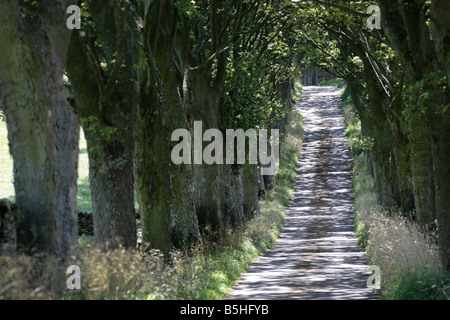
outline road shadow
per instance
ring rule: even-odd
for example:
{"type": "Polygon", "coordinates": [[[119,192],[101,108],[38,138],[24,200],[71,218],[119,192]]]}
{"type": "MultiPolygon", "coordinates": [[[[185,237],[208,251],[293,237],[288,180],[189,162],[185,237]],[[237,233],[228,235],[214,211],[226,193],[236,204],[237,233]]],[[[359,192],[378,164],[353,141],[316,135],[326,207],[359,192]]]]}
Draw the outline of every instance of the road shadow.
{"type": "Polygon", "coordinates": [[[303,113],[305,132],[301,159],[298,166],[293,196],[287,209],[287,217],[279,238],[273,247],[255,261],[249,268],[238,285],[234,288],[228,299],[239,300],[324,300],[332,299],[347,300],[357,299],[362,300],[377,299],[371,288],[367,288],[367,266],[364,253],[357,243],[354,227],[353,212],[353,198],[350,167],[351,157],[346,139],[342,111],[340,107],[341,100],[339,95],[340,89],[333,87],[304,87],[301,102],[294,106],[303,113]]]}

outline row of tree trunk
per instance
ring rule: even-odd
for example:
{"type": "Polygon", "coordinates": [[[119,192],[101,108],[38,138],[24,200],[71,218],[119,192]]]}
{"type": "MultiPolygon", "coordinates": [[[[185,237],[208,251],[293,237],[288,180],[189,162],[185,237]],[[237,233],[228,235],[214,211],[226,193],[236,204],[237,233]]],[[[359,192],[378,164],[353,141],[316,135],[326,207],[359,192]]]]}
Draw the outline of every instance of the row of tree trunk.
{"type": "MultiPolygon", "coordinates": [[[[166,253],[174,249],[185,250],[201,244],[203,235],[219,240],[228,229],[238,227],[259,211],[258,198],[264,188],[273,186],[273,178],[262,179],[258,165],[175,165],[171,160],[171,150],[178,143],[171,140],[171,133],[177,129],[193,130],[193,121],[202,121],[205,129],[215,128],[224,129],[221,117],[230,39],[235,36],[243,17],[242,4],[225,4],[214,0],[207,6],[210,15],[207,20],[210,36],[202,41],[210,47],[208,56],[187,44],[192,32],[170,1],[86,1],[90,14],[83,23],[82,30],[72,32],[66,28],[65,13],[68,6],[78,1],[60,0],[50,4],[7,1],[0,2],[0,23],[4,29],[0,35],[0,102],[6,118],[11,152],[14,162],[14,182],[16,194],[15,213],[18,249],[28,252],[46,250],[62,256],[77,242],[77,213],[76,209],[78,146],[80,122],[87,139],[95,240],[97,244],[136,246],[136,219],[134,196],[136,191],[142,220],[143,242],[166,253]]],[[[290,108],[291,99],[284,95],[286,108],[290,108]]]]}
{"type": "Polygon", "coordinates": [[[398,208],[417,221],[424,231],[437,231],[442,263],[446,269],[450,271],[450,190],[448,182],[450,178],[450,93],[449,89],[450,73],[450,26],[448,19],[450,8],[448,1],[435,0],[428,4],[424,1],[396,1],[379,0],[382,18],[383,31],[365,31],[357,27],[347,29],[325,26],[330,35],[336,40],[340,49],[347,57],[358,59],[361,63],[362,69],[358,69],[354,63],[344,65],[342,75],[346,81],[361,122],[363,135],[373,138],[373,145],[370,149],[376,190],[379,204],[387,208],[398,208]],[[397,54],[396,60],[386,60],[379,54],[381,41],[386,42],[397,54]]]}
{"type": "MultiPolygon", "coordinates": [[[[445,268],[450,272],[450,187],[448,183],[450,176],[450,115],[449,111],[450,95],[449,87],[450,81],[450,25],[448,19],[450,12],[450,4],[444,0],[437,0],[431,1],[431,27],[428,26],[426,7],[424,1],[417,1],[408,4],[400,3],[394,5],[389,1],[381,0],[380,4],[382,14],[386,16],[385,27],[386,35],[393,47],[399,54],[405,69],[405,83],[411,86],[414,91],[418,84],[421,92],[405,91],[409,98],[413,97],[417,100],[406,102],[408,106],[415,108],[401,120],[399,131],[392,130],[394,135],[393,140],[399,145],[409,146],[409,158],[405,159],[406,153],[398,153],[399,157],[396,161],[397,170],[405,179],[410,173],[410,187],[404,187],[395,193],[402,197],[401,203],[405,205],[410,203],[409,196],[405,196],[404,189],[413,190],[417,219],[422,226],[428,226],[437,223],[437,227],[442,261],[445,268]],[[401,164],[410,160],[409,172],[407,167],[401,164]],[[422,95],[431,96],[421,102],[422,95]],[[397,19],[403,22],[399,29],[397,19]]],[[[391,127],[395,126],[397,119],[390,121],[391,127]]]]}

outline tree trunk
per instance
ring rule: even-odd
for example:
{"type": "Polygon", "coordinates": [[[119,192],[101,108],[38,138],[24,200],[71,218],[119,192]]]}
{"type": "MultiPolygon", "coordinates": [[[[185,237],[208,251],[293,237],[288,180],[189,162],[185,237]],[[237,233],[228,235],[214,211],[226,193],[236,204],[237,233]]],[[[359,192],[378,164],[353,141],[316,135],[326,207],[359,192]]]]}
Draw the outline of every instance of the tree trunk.
{"type": "Polygon", "coordinates": [[[413,187],[412,182],[410,158],[410,148],[409,150],[410,143],[406,132],[407,122],[399,115],[391,115],[389,120],[392,136],[392,147],[391,156],[393,175],[393,196],[395,205],[401,209],[405,213],[412,213],[415,208],[413,187]]]}
{"type": "MultiPolygon", "coordinates": [[[[201,242],[197,216],[196,215],[193,190],[193,168],[192,164],[175,164],[169,158],[169,168],[171,183],[171,223],[172,227],[171,236],[172,242],[175,248],[185,250],[193,247],[197,245],[201,242]]],[[[165,117],[164,122],[170,135],[177,129],[189,129],[186,116],[185,109],[181,102],[181,98],[176,90],[182,86],[177,83],[176,73],[170,68],[159,67],[165,90],[164,96],[165,108],[165,117]]],[[[170,142],[168,146],[170,152],[178,142],[170,142]]],[[[170,66],[170,61],[159,64],[170,66]]],[[[166,56],[171,60],[173,56],[166,56]]]]}
{"type": "Polygon", "coordinates": [[[259,170],[257,165],[247,165],[243,166],[241,176],[242,182],[243,204],[244,214],[247,220],[248,219],[258,214],[260,209],[259,206],[258,196],[259,192],[259,170]]]}
{"type": "Polygon", "coordinates": [[[223,223],[225,227],[233,229],[243,225],[244,219],[243,194],[244,191],[241,182],[237,168],[234,168],[230,165],[222,165],[220,168],[220,200],[221,210],[223,213],[223,223]]]}
{"type": "Polygon", "coordinates": [[[450,178],[450,115],[448,113],[444,115],[437,113],[433,120],[434,142],[433,152],[434,186],[435,204],[437,223],[439,238],[439,243],[441,255],[441,259],[444,267],[447,271],[450,271],[450,186],[449,182],[450,178]]]}
{"type": "Polygon", "coordinates": [[[416,210],[417,221],[420,226],[427,228],[434,223],[435,217],[435,205],[434,182],[431,133],[423,116],[418,115],[412,117],[409,122],[409,137],[411,152],[410,156],[412,180],[416,210]]]}
{"type": "Polygon", "coordinates": [[[54,5],[40,8],[39,14],[29,16],[21,12],[17,1],[8,1],[0,3],[0,22],[2,29],[0,36],[0,96],[7,123],[10,151],[13,158],[14,181],[16,200],[17,243],[19,248],[29,251],[33,249],[49,251],[59,255],[66,253],[77,240],[77,214],[76,207],[79,123],[77,118],[67,100],[63,85],[63,71],[70,34],[65,25],[65,13],[69,1],[55,1],[54,5]]]}
{"type": "MultiPolygon", "coordinates": [[[[223,195],[221,188],[225,187],[221,182],[223,172],[220,168],[226,164],[218,164],[214,163],[210,165],[206,164],[203,159],[202,163],[194,164],[194,185],[196,204],[196,210],[200,227],[203,231],[207,231],[211,237],[219,239],[223,236],[226,226],[224,225],[226,212],[221,211],[228,208],[224,205],[222,208],[221,199],[223,195]]],[[[190,94],[192,98],[190,109],[190,115],[193,121],[201,121],[203,130],[202,137],[204,132],[209,129],[220,129],[219,119],[218,115],[219,111],[219,104],[212,90],[209,79],[209,70],[206,68],[198,70],[191,71],[189,76],[190,80],[190,94]]],[[[201,151],[202,153],[209,142],[203,142],[201,151]]]]}
{"type": "MultiPolygon", "coordinates": [[[[98,135],[96,132],[87,133],[86,138],[88,147],[90,180],[94,227],[94,236],[96,244],[103,244],[107,243],[113,247],[115,247],[120,244],[127,248],[132,248],[136,247],[137,236],[136,223],[136,215],[134,205],[134,170],[133,166],[134,146],[130,141],[134,141],[133,130],[128,130],[122,127],[116,132],[115,136],[102,143],[102,147],[96,146],[98,135]]],[[[116,125],[122,125],[131,120],[127,118],[116,125]]]]}
{"type": "Polygon", "coordinates": [[[390,134],[386,128],[389,128],[381,123],[380,123],[375,125],[374,126],[374,147],[372,150],[372,156],[374,164],[375,184],[379,204],[385,207],[392,207],[394,203],[392,196],[392,184],[391,186],[392,178],[391,174],[390,151],[390,134]]]}
{"type": "Polygon", "coordinates": [[[152,81],[141,82],[140,101],[138,109],[137,134],[136,171],[136,183],[141,216],[143,242],[147,242],[151,248],[158,249],[165,253],[172,251],[171,232],[171,220],[170,216],[171,208],[171,196],[170,173],[168,164],[170,160],[170,156],[167,151],[169,141],[166,130],[163,124],[163,116],[158,104],[158,98],[156,95],[156,89],[152,87],[152,81]]]}
{"type": "Polygon", "coordinates": [[[113,247],[121,245],[127,248],[135,248],[137,243],[136,216],[134,202],[134,174],[135,128],[137,101],[137,87],[135,81],[130,80],[138,77],[133,65],[136,60],[133,45],[133,33],[128,30],[129,24],[123,22],[110,2],[104,1],[88,1],[88,8],[94,22],[93,30],[87,32],[92,38],[95,33],[95,40],[77,33],[73,36],[70,45],[67,71],[75,97],[75,105],[81,120],[88,146],[90,185],[95,242],[99,245],[107,244],[113,247]],[[117,59],[116,64],[123,64],[119,69],[115,69],[116,65],[110,62],[101,74],[97,70],[100,64],[100,56],[104,56],[108,62],[117,59]]]}
{"type": "MultiPolygon", "coordinates": [[[[435,131],[435,136],[438,137],[434,150],[435,176],[436,214],[438,222],[441,256],[443,264],[447,271],[450,271],[450,201],[449,178],[450,172],[449,168],[450,158],[450,146],[449,141],[450,124],[448,111],[444,114],[438,113],[433,121],[433,127],[435,131]]],[[[450,23],[448,17],[450,13],[450,2],[443,0],[433,0],[431,4],[431,9],[433,33],[440,63],[447,79],[447,95],[444,99],[443,105],[448,104],[450,100],[448,88],[450,85],[450,23]]]]}
{"type": "Polygon", "coordinates": [[[143,31],[144,61],[146,67],[142,69],[140,80],[141,88],[137,130],[138,136],[136,168],[137,176],[138,197],[140,205],[143,227],[143,242],[149,242],[151,247],[159,249],[166,253],[174,248],[183,250],[187,250],[201,243],[199,228],[194,205],[193,186],[193,169],[191,164],[185,164],[177,165],[171,161],[171,150],[178,142],[171,141],[172,132],[178,129],[189,129],[182,99],[183,85],[182,76],[174,61],[174,53],[177,34],[177,15],[169,2],[155,1],[147,7],[145,15],[146,19],[143,31]]]}
{"type": "Polygon", "coordinates": [[[260,172],[260,165],[257,166],[258,176],[258,198],[261,199],[265,199],[266,197],[266,193],[264,181],[264,177],[260,172]]]}
{"type": "Polygon", "coordinates": [[[368,102],[368,109],[371,114],[372,126],[371,132],[374,139],[374,146],[372,150],[372,156],[374,167],[375,186],[379,204],[385,207],[392,207],[394,203],[392,195],[392,171],[390,157],[391,159],[391,134],[390,127],[386,124],[388,123],[386,113],[389,103],[381,87],[371,66],[372,64],[370,57],[363,55],[363,49],[360,49],[363,62],[364,62],[364,77],[366,81],[369,101],[368,102]]]}
{"type": "Polygon", "coordinates": [[[450,86],[450,22],[448,18],[450,14],[450,3],[445,0],[433,0],[431,3],[431,16],[433,35],[438,53],[438,56],[444,71],[447,77],[447,82],[449,88],[450,86]]]}
{"type": "Polygon", "coordinates": [[[221,238],[225,230],[223,215],[220,203],[219,167],[216,165],[195,165],[194,170],[195,179],[194,180],[194,188],[196,213],[198,218],[199,226],[203,233],[214,238],[221,238]]]}
{"type": "Polygon", "coordinates": [[[16,247],[16,231],[15,220],[12,206],[11,202],[7,199],[2,199],[0,202],[0,256],[7,255],[11,255],[15,253],[16,247]]]}

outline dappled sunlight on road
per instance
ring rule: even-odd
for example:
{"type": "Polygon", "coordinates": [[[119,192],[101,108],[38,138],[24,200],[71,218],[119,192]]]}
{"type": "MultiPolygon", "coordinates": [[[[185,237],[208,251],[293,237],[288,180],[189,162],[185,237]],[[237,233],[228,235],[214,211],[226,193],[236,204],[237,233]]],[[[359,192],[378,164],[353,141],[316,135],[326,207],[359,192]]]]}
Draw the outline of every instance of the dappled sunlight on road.
{"type": "Polygon", "coordinates": [[[339,89],[334,87],[304,87],[301,103],[295,106],[303,113],[305,134],[301,159],[299,164],[293,197],[287,210],[288,215],[282,232],[274,247],[261,256],[249,269],[238,286],[235,287],[229,299],[271,300],[276,299],[375,299],[376,297],[366,284],[368,276],[364,253],[358,245],[354,231],[353,212],[353,200],[350,169],[351,158],[345,137],[345,130],[340,105],[339,89]]]}

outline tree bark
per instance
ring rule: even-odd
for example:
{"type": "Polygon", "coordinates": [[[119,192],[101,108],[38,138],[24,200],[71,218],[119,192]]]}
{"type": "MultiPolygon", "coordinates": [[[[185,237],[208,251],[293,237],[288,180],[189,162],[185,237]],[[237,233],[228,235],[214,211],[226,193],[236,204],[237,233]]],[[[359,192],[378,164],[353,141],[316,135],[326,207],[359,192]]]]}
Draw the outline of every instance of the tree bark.
{"type": "Polygon", "coordinates": [[[432,24],[433,36],[437,50],[439,59],[445,73],[447,77],[447,83],[450,88],[450,22],[448,18],[450,14],[450,3],[445,0],[433,0],[431,3],[431,18],[432,24]]]}
{"type": "Polygon", "coordinates": [[[34,250],[44,250],[60,255],[66,253],[77,240],[77,214],[76,207],[79,123],[77,118],[66,98],[63,83],[63,70],[71,33],[66,27],[65,14],[67,6],[74,1],[56,1],[49,5],[40,4],[38,14],[30,15],[21,12],[18,1],[3,1],[0,5],[0,22],[2,29],[0,36],[0,95],[7,123],[8,135],[13,162],[16,203],[17,242],[18,248],[28,252],[34,250]]]}
{"type": "MultiPolygon", "coordinates": [[[[223,210],[227,206],[222,206],[221,201],[222,192],[221,189],[225,185],[221,184],[222,174],[221,166],[226,166],[214,163],[210,165],[206,164],[203,159],[201,164],[194,165],[195,182],[194,185],[196,204],[196,210],[200,226],[202,230],[207,230],[213,238],[221,238],[225,232],[224,218],[226,214],[223,210]]],[[[190,109],[190,115],[193,121],[201,121],[203,126],[203,132],[209,129],[220,129],[218,114],[219,110],[218,102],[214,93],[210,85],[209,76],[209,71],[206,67],[205,69],[192,71],[190,73],[190,90],[192,98],[190,109]]],[[[207,144],[205,141],[201,150],[203,152],[207,144]]]]}
{"type": "Polygon", "coordinates": [[[0,256],[11,255],[15,253],[17,240],[16,239],[16,231],[15,220],[13,210],[13,206],[8,199],[2,199],[0,202],[0,256]]]}
{"type": "Polygon", "coordinates": [[[171,4],[164,1],[156,1],[147,5],[145,12],[146,20],[142,31],[143,39],[143,61],[146,66],[141,72],[140,81],[140,101],[138,109],[138,120],[137,127],[138,137],[136,166],[138,194],[143,225],[143,242],[149,242],[151,247],[159,249],[166,253],[174,249],[187,250],[201,243],[198,222],[194,205],[193,184],[193,167],[189,164],[175,165],[171,159],[171,150],[178,142],[171,141],[171,133],[177,129],[184,129],[189,130],[182,94],[183,90],[183,76],[175,63],[175,45],[177,38],[178,23],[177,16],[171,4]]]}
{"type": "Polygon", "coordinates": [[[443,266],[448,271],[450,271],[450,189],[449,183],[450,175],[450,170],[449,166],[450,160],[450,115],[448,112],[445,114],[436,114],[433,120],[435,137],[435,143],[433,149],[433,168],[435,172],[434,186],[435,204],[440,251],[443,266]]]}
{"type": "Polygon", "coordinates": [[[145,69],[140,77],[140,102],[138,107],[137,128],[136,173],[136,180],[138,199],[140,208],[142,224],[142,235],[143,241],[149,244],[151,248],[158,249],[165,253],[172,251],[170,214],[171,210],[171,194],[170,173],[168,165],[170,158],[167,148],[169,144],[168,134],[164,125],[163,119],[164,119],[162,107],[158,104],[159,98],[150,76],[145,75],[145,69]]]}
{"type": "MultiPolygon", "coordinates": [[[[450,196],[449,184],[450,172],[449,168],[450,158],[450,145],[449,141],[450,124],[448,111],[443,114],[439,113],[435,114],[433,121],[436,134],[439,138],[434,151],[435,170],[437,171],[435,183],[436,205],[436,214],[438,222],[441,254],[443,264],[447,271],[450,271],[450,196]]],[[[450,23],[448,17],[450,13],[450,2],[443,0],[433,0],[431,3],[431,11],[434,41],[438,52],[439,61],[446,76],[447,84],[448,89],[450,86],[450,23]]],[[[447,95],[443,100],[443,105],[448,104],[450,100],[450,94],[447,88],[447,95]]]]}
{"type": "Polygon", "coordinates": [[[394,203],[392,196],[392,175],[390,159],[391,157],[391,132],[388,124],[386,112],[388,104],[386,100],[387,98],[382,89],[371,66],[372,63],[366,55],[360,54],[364,63],[364,71],[368,95],[368,109],[371,114],[372,126],[371,132],[374,139],[374,146],[372,152],[372,156],[374,164],[375,186],[379,204],[385,207],[392,207],[394,203]]]}
{"type": "MultiPolygon", "coordinates": [[[[412,213],[415,209],[414,194],[412,180],[411,165],[410,161],[411,157],[410,148],[409,150],[410,142],[407,133],[407,121],[399,114],[394,114],[395,111],[391,110],[388,114],[388,119],[391,130],[392,137],[391,146],[392,144],[391,156],[393,175],[393,192],[394,204],[404,212],[408,214],[412,213]]],[[[395,109],[394,105],[391,109],[395,109]]]]}
{"type": "Polygon", "coordinates": [[[112,247],[122,245],[127,248],[135,248],[137,239],[136,218],[134,203],[134,172],[135,128],[137,101],[137,88],[136,83],[137,73],[134,68],[136,57],[133,40],[135,35],[128,28],[133,29],[133,25],[121,16],[119,8],[105,1],[88,1],[89,11],[94,22],[93,29],[88,29],[86,40],[79,31],[73,36],[70,46],[67,70],[74,93],[77,111],[80,116],[88,147],[90,184],[95,243],[99,245],[107,244],[112,247]],[[108,65],[103,72],[99,73],[100,55],[106,58],[108,65]],[[110,61],[116,60],[115,64],[110,61]]]}
{"type": "Polygon", "coordinates": [[[224,165],[220,167],[220,196],[221,210],[224,214],[223,219],[223,223],[226,228],[234,229],[242,226],[245,219],[244,217],[243,194],[243,186],[242,186],[238,170],[231,165],[224,165]]]}
{"type": "Polygon", "coordinates": [[[260,209],[259,204],[258,198],[259,192],[259,170],[257,165],[247,165],[243,166],[241,175],[242,179],[243,202],[244,216],[248,219],[258,214],[260,209]]]}

